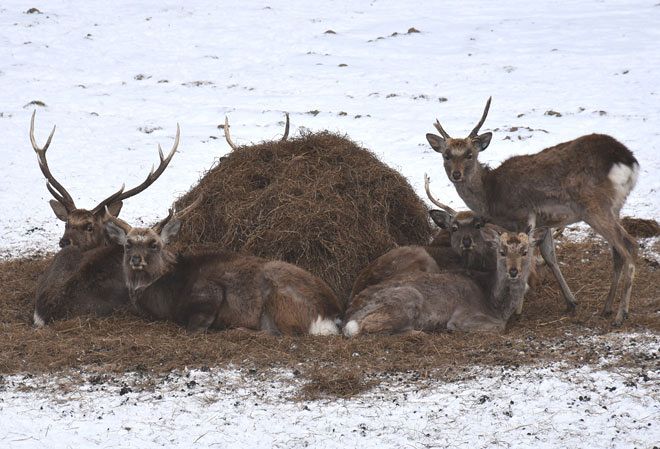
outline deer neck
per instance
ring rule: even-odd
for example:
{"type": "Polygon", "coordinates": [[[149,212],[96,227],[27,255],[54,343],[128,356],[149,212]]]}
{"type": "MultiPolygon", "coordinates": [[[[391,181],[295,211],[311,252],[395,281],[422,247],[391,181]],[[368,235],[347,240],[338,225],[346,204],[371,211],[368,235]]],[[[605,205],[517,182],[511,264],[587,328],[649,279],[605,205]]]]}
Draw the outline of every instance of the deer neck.
{"type": "Polygon", "coordinates": [[[481,163],[477,163],[475,169],[470,178],[465,180],[464,182],[456,183],[454,185],[458,194],[468,207],[470,209],[478,214],[489,217],[486,197],[485,182],[485,178],[488,172],[488,168],[481,163]]]}
{"type": "Polygon", "coordinates": [[[490,304],[494,311],[504,320],[508,320],[513,313],[517,308],[525,293],[526,289],[526,277],[521,277],[512,281],[508,276],[499,276],[496,271],[493,275],[494,284],[491,290],[490,299],[490,304]]]}

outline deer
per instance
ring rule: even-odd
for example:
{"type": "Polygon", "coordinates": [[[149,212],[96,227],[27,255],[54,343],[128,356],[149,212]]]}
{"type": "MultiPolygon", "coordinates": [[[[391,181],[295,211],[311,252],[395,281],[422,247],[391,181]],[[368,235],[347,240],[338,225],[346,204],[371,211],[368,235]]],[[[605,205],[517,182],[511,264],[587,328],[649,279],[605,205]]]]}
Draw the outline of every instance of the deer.
{"type": "MultiPolygon", "coordinates": [[[[239,146],[234,143],[231,137],[229,121],[227,116],[225,116],[224,129],[223,127],[224,132],[225,140],[232,150],[236,150],[239,146]]],[[[283,136],[280,140],[285,142],[288,138],[290,127],[290,123],[289,116],[288,112],[285,112],[285,128],[283,136]]]]}
{"type": "Polygon", "coordinates": [[[168,249],[168,241],[179,232],[182,218],[202,200],[199,196],[192,204],[177,213],[171,208],[167,217],[152,227],[146,228],[131,227],[127,230],[112,218],[105,225],[109,236],[115,243],[123,247],[123,276],[133,308],[140,314],[150,319],[172,321],[193,333],[235,328],[262,332],[275,335],[331,335],[339,333],[338,322],[343,309],[340,301],[326,283],[302,268],[282,261],[271,261],[254,256],[226,251],[210,251],[194,250],[188,253],[175,254],[168,249]]]}
{"type": "Polygon", "coordinates": [[[114,216],[120,225],[128,225],[117,218],[125,200],[143,191],[162,174],[178,148],[180,131],[178,123],[174,144],[167,157],[163,156],[162,148],[158,145],[160,162],[156,170],[152,169],[144,181],[133,189],[124,192],[124,186],[90,210],[77,208],[71,195],[51,173],[46,155],[55,131],[54,126],[43,148],[37,144],[34,132],[35,111],[32,115],[29,134],[32,147],[37,155],[39,166],[47,181],[47,188],[54,198],[50,204],[58,219],[65,221],[65,232],[59,242],[60,250],[38,281],[33,322],[38,328],[54,320],[90,313],[99,316],[104,316],[128,303],[128,295],[124,285],[114,281],[121,278],[121,253],[107,238],[104,227],[109,215],[114,216]]]}
{"type": "Polygon", "coordinates": [[[527,288],[527,281],[534,259],[532,250],[545,236],[547,230],[539,228],[526,233],[511,232],[492,224],[486,224],[480,231],[482,238],[491,245],[496,255],[496,270],[488,272],[477,272],[470,270],[454,270],[438,273],[418,272],[392,279],[369,287],[358,294],[347,310],[343,332],[346,337],[354,337],[360,334],[391,334],[447,331],[480,332],[499,333],[505,330],[508,320],[521,305],[527,288]]]}
{"type": "Polygon", "coordinates": [[[458,212],[434,198],[430,190],[430,178],[425,173],[425,190],[430,201],[439,208],[428,211],[431,219],[441,229],[429,245],[421,246],[414,245],[397,247],[380,256],[360,271],[355,281],[349,298],[349,302],[360,292],[366,288],[386,280],[416,272],[438,273],[444,270],[459,268],[468,268],[476,270],[484,270],[495,269],[494,256],[480,234],[480,230],[487,221],[470,211],[458,212]]]}
{"type": "Polygon", "coordinates": [[[606,240],[612,249],[613,276],[602,312],[603,316],[611,316],[618,285],[623,277],[623,291],[613,326],[621,326],[628,315],[630,299],[635,272],[636,242],[622,227],[619,217],[620,211],[626,199],[636,184],[640,168],[639,163],[630,150],[611,136],[600,134],[590,134],[547,148],[535,154],[515,156],[509,158],[493,169],[478,161],[478,155],[488,147],[492,138],[492,132],[478,133],[486,118],[493,98],[489,98],[480,120],[466,138],[451,138],[437,119],[434,125],[441,136],[429,133],[425,136],[432,148],[443,156],[445,172],[460,196],[470,209],[499,225],[516,230],[543,227],[549,229],[539,247],[541,254],[560,286],[569,313],[574,313],[577,303],[559,268],[556,257],[552,228],[560,228],[581,221],[586,223],[606,240]]]}

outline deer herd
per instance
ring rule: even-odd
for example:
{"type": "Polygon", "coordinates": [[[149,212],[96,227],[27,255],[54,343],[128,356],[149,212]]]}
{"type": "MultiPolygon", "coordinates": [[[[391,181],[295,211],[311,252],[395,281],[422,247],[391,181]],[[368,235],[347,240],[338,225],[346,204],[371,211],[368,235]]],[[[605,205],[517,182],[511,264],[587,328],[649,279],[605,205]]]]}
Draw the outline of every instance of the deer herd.
{"type": "MultiPolygon", "coordinates": [[[[192,332],[238,328],[280,335],[343,335],[412,333],[444,331],[503,332],[512,314],[521,314],[526,291],[538,284],[538,266],[542,257],[559,284],[568,312],[574,312],[577,302],[561,272],[554,250],[553,230],[582,220],[611,244],[613,267],[612,281],[602,312],[610,316],[621,279],[624,285],[613,325],[621,325],[627,316],[635,270],[636,242],[620,225],[619,212],[637,180],[639,164],[629,149],[608,135],[591,134],[527,155],[510,157],[493,170],[479,161],[479,154],[489,146],[493,133],[478,133],[490,110],[490,98],[479,122],[466,138],[451,138],[437,120],[434,126],[440,134],[426,134],[429,145],[443,157],[445,172],[470,211],[456,211],[433,198],[428,177],[424,177],[427,196],[439,209],[429,211],[431,220],[441,229],[427,246],[401,246],[383,254],[361,270],[346,301],[339,298],[322,279],[301,268],[285,262],[226,251],[192,250],[176,254],[170,244],[186,217],[202,198],[180,211],[170,209],[165,219],[148,228],[133,227],[118,217],[124,201],[148,188],[164,172],[179,146],[179,125],[172,149],[165,158],[159,144],[160,163],[140,185],[126,191],[123,186],[92,209],[77,209],[71,195],[52,174],[45,156],[55,132],[54,128],[41,148],[34,137],[35,110],[30,122],[30,139],[53,200],[49,202],[57,218],[65,222],[65,231],[58,244],[61,248],[38,281],[33,322],[40,327],[52,321],[85,314],[104,316],[125,307],[146,319],[172,321],[192,332]]],[[[225,139],[235,149],[225,120],[225,139]]],[[[284,141],[288,136],[289,118],[287,113],[284,141]]]]}

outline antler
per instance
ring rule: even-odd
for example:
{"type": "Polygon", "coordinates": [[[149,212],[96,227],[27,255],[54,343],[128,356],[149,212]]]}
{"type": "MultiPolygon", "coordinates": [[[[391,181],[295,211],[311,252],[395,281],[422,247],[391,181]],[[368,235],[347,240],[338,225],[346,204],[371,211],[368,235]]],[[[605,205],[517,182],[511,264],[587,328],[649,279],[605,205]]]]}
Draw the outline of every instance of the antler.
{"type": "Polygon", "coordinates": [[[429,176],[425,173],[424,175],[425,187],[426,192],[429,199],[432,203],[449,213],[450,215],[454,216],[458,213],[454,209],[436,200],[433,196],[430,191],[430,180],[429,176]]]}
{"type": "Polygon", "coordinates": [[[479,130],[485,121],[486,118],[489,111],[490,106],[492,97],[489,97],[486,104],[484,111],[481,118],[479,122],[476,126],[471,132],[468,137],[476,137],[479,130]]]}
{"type": "Polygon", "coordinates": [[[46,152],[51,143],[56,127],[54,126],[43,148],[38,147],[34,134],[34,125],[36,110],[34,110],[31,118],[29,135],[32,146],[38,157],[39,166],[43,174],[47,180],[47,188],[57,201],[61,203],[65,208],[69,212],[76,209],[75,203],[71,196],[61,184],[54,178],[49,169],[46,157],[46,152]]]}
{"type": "MultiPolygon", "coordinates": [[[[229,130],[229,125],[228,118],[229,117],[225,116],[224,131],[225,138],[229,146],[234,150],[239,147],[232,141],[229,130]]],[[[288,112],[285,112],[286,120],[285,124],[285,128],[283,136],[280,141],[286,141],[289,135],[290,123],[289,116],[288,112]]]]}
{"type": "Polygon", "coordinates": [[[173,218],[182,219],[187,215],[196,207],[200,204],[204,196],[200,194],[193,202],[180,211],[176,211],[174,204],[168,211],[168,215],[162,220],[151,228],[158,233],[160,233],[166,224],[173,218]]]}
{"type": "Polygon", "coordinates": [[[104,208],[108,205],[118,202],[131,197],[143,191],[158,179],[170,162],[178,147],[180,138],[180,128],[177,122],[177,130],[173,146],[167,157],[164,157],[161,146],[158,143],[158,148],[160,161],[158,168],[154,171],[153,165],[150,172],[144,181],[139,185],[134,188],[124,192],[124,185],[115,193],[101,202],[93,209],[92,213],[96,213],[104,208]]]}
{"type": "Polygon", "coordinates": [[[436,119],[436,123],[434,123],[434,126],[442,136],[442,137],[446,139],[450,139],[451,138],[448,134],[442,127],[439,121],[439,120],[436,119]]]}

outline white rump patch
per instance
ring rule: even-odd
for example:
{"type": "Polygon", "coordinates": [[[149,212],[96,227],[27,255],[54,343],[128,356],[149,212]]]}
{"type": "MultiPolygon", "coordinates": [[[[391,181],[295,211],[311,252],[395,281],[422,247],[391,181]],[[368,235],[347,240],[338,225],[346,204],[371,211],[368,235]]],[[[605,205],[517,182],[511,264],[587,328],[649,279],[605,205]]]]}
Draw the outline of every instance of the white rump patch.
{"type": "Polygon", "coordinates": [[[339,329],[333,320],[329,319],[325,319],[319,315],[316,321],[313,322],[310,326],[309,333],[312,335],[336,335],[339,333],[339,329]]]}
{"type": "Polygon", "coordinates": [[[632,167],[622,163],[615,163],[609,171],[608,177],[612,183],[615,191],[614,205],[617,211],[622,207],[625,200],[636,184],[639,173],[639,164],[635,163],[632,167]]]}
{"type": "Polygon", "coordinates": [[[356,336],[359,332],[359,326],[356,320],[351,320],[344,326],[343,330],[343,334],[347,337],[352,337],[356,336]]]}
{"type": "Polygon", "coordinates": [[[37,327],[41,327],[45,326],[45,320],[41,317],[39,315],[37,311],[35,310],[33,317],[33,321],[35,326],[37,327]]]}

